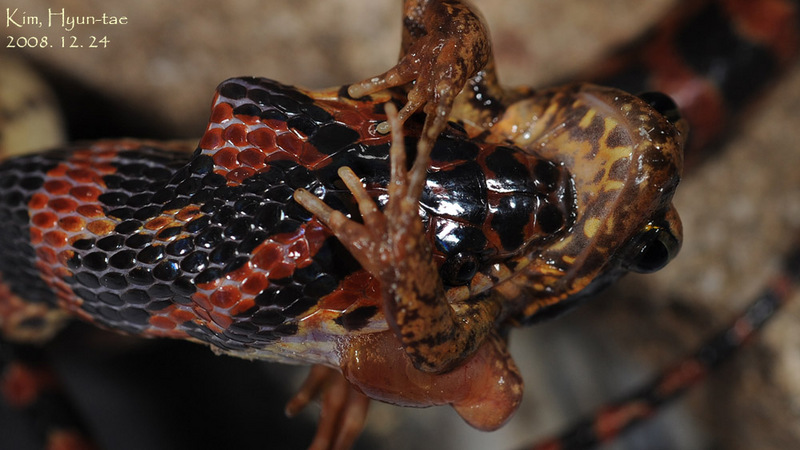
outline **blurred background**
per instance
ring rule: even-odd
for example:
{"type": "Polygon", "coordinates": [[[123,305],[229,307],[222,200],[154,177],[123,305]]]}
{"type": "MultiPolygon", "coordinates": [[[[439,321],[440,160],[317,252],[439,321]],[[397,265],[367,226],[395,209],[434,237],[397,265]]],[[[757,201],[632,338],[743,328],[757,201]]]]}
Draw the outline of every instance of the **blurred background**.
{"type": "MultiPolygon", "coordinates": [[[[675,201],[684,223],[685,242],[679,258],[655,275],[630,276],[596,300],[565,317],[511,334],[512,352],[526,380],[526,396],[520,411],[506,427],[492,434],[473,431],[448,408],[412,410],[374,404],[360,448],[516,448],[558,431],[561,427],[644,382],[729,322],[768,279],[800,230],[800,127],[800,73],[797,63],[747,115],[720,151],[685,176],[675,201]]],[[[53,89],[55,102],[45,94],[29,94],[0,110],[0,120],[7,123],[42,114],[52,105],[61,110],[69,140],[127,136],[166,139],[193,138],[203,133],[215,85],[232,76],[255,75],[309,88],[321,88],[354,82],[390,68],[399,53],[401,2],[396,0],[195,1],[49,0],[4,0],[2,10],[16,18],[38,16],[46,22],[49,10],[71,16],[126,16],[125,25],[77,25],[73,30],[5,24],[0,73],[21,61],[53,89]],[[46,37],[54,48],[12,48],[20,37],[46,37]]],[[[283,404],[305,375],[305,369],[216,357],[203,347],[178,342],[135,343],[128,339],[90,333],[77,325],[49,350],[104,445],[109,449],[304,448],[313,434],[316,410],[296,421],[282,418],[283,404]]],[[[800,445],[800,306],[791,303],[764,333],[706,383],[610,449],[785,449],[800,445]]],[[[638,37],[678,2],[673,0],[584,2],[577,0],[473,0],[488,22],[503,84],[543,86],[591,66],[611,50],[638,37]]],[[[31,75],[0,77],[0,97],[25,92],[31,75]]],[[[14,426],[2,419],[0,429],[14,426]]]]}

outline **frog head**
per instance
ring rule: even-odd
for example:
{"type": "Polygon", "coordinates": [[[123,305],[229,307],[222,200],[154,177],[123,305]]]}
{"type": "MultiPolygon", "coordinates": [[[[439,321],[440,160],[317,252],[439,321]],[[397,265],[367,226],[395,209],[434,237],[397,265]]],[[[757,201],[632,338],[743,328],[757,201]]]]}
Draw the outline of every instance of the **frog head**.
{"type": "Polygon", "coordinates": [[[525,255],[525,273],[512,282],[521,288],[524,284],[525,298],[515,315],[525,322],[550,317],[568,308],[627,272],[651,272],[661,268],[674,258],[681,246],[682,230],[680,219],[672,203],[672,197],[680,179],[687,125],[677,116],[677,109],[667,96],[649,95],[637,97],[615,89],[586,84],[575,84],[560,88],[542,91],[511,105],[495,125],[495,131],[525,150],[562,164],[571,174],[575,190],[574,221],[561,237],[525,255]]]}

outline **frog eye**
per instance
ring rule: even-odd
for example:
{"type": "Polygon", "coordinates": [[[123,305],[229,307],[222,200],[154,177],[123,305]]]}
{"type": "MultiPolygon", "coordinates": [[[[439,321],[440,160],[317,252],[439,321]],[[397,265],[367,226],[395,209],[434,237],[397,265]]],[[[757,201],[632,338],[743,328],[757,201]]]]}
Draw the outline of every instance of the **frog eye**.
{"type": "Polygon", "coordinates": [[[680,247],[680,240],[672,233],[668,227],[649,225],[641,236],[639,241],[635,248],[629,268],[632,271],[640,273],[649,273],[654,272],[662,268],[672,259],[676,256],[680,247]]]}
{"type": "Polygon", "coordinates": [[[670,123],[675,124],[681,119],[681,115],[677,105],[671,97],[663,93],[655,91],[640,93],[638,96],[641,99],[666,118],[670,123]]]}
{"type": "Polygon", "coordinates": [[[445,261],[440,270],[440,276],[445,284],[453,286],[466,285],[470,282],[477,272],[478,268],[478,261],[476,256],[472,253],[460,252],[451,256],[445,261]]]}

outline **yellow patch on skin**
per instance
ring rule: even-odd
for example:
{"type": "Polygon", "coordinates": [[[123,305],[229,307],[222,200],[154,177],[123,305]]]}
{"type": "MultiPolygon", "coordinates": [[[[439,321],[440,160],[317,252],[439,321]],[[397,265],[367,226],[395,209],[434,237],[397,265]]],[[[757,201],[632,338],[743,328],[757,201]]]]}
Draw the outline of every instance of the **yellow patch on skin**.
{"type": "Polygon", "coordinates": [[[611,161],[616,161],[622,159],[629,158],[631,154],[631,148],[628,146],[623,146],[621,147],[616,147],[612,149],[605,149],[608,153],[608,159],[611,161]]]}
{"type": "Polygon", "coordinates": [[[459,286],[452,288],[448,289],[445,294],[448,303],[453,303],[459,301],[463,301],[469,298],[471,294],[468,286],[459,286]]]}
{"type": "Polygon", "coordinates": [[[470,285],[471,290],[475,291],[476,289],[481,292],[489,289],[493,287],[494,283],[491,278],[480,273],[478,273],[473,279],[470,285]]]}
{"type": "Polygon", "coordinates": [[[490,274],[491,275],[501,280],[504,280],[508,278],[512,275],[512,271],[504,264],[495,264],[492,268],[490,274]]]}
{"type": "Polygon", "coordinates": [[[572,240],[572,236],[566,236],[566,237],[557,242],[554,243],[550,248],[556,251],[558,251],[566,247],[572,240]]]}
{"type": "Polygon", "coordinates": [[[611,131],[612,131],[620,125],[619,121],[612,117],[606,117],[604,120],[604,131],[603,138],[605,139],[611,131]]]}
{"type": "Polygon", "coordinates": [[[625,185],[625,183],[620,181],[606,181],[603,186],[603,190],[607,192],[610,191],[622,189],[625,185]]]}
{"type": "Polygon", "coordinates": [[[528,266],[531,262],[530,255],[526,255],[528,256],[523,257],[516,261],[516,266],[515,270],[518,271],[528,266]]]}
{"type": "Polygon", "coordinates": [[[590,109],[582,118],[579,124],[579,127],[583,128],[587,128],[589,126],[596,115],[596,110],[592,109],[590,109]]]}
{"type": "Polygon", "coordinates": [[[591,238],[596,234],[601,224],[601,220],[596,218],[592,218],[587,220],[584,226],[583,230],[586,237],[591,238]]]}

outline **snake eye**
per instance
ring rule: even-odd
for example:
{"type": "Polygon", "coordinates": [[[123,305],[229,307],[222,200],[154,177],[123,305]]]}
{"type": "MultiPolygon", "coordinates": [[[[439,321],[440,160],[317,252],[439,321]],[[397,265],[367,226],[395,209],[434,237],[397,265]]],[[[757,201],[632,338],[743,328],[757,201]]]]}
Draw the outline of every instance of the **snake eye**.
{"type": "Polygon", "coordinates": [[[440,272],[442,280],[445,284],[453,286],[466,285],[470,282],[477,272],[478,268],[478,261],[476,256],[471,253],[460,252],[448,258],[441,267],[440,272]]]}
{"type": "Polygon", "coordinates": [[[671,97],[663,93],[655,91],[640,93],[638,96],[641,99],[666,118],[670,123],[675,124],[682,118],[678,107],[671,97]]]}
{"type": "Polygon", "coordinates": [[[650,273],[661,269],[676,256],[680,247],[680,242],[678,237],[671,233],[668,227],[650,225],[644,232],[635,248],[629,270],[640,273],[650,273]]]}

